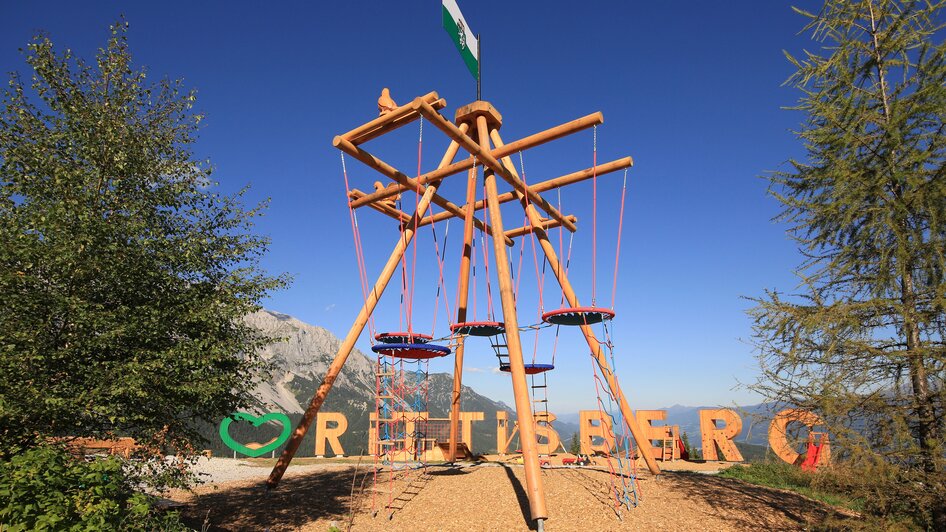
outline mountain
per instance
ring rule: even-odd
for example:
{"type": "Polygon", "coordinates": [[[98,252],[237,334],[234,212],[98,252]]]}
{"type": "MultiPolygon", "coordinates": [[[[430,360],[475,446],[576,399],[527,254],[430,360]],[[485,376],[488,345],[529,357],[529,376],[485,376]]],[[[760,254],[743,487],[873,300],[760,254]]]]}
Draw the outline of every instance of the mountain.
{"type": "MultiPolygon", "coordinates": [[[[246,321],[264,334],[277,340],[259,353],[270,369],[253,391],[259,402],[253,410],[257,413],[276,411],[286,413],[295,425],[320,384],[342,341],[324,328],[305,323],[289,315],[262,309],[246,317],[246,321]]],[[[374,358],[354,348],[321,408],[321,412],[340,412],[348,419],[348,429],[340,439],[347,454],[360,454],[366,449],[370,413],[375,409],[376,381],[374,371],[374,358]]],[[[472,423],[473,433],[472,443],[474,452],[484,453],[496,449],[496,428],[495,413],[499,410],[512,411],[505,403],[494,401],[465,386],[461,390],[462,411],[483,412],[486,419],[472,423]]],[[[444,373],[429,374],[427,400],[430,418],[447,418],[452,392],[452,375],[444,373]]],[[[264,441],[278,434],[278,426],[256,428],[231,424],[230,434],[236,439],[264,441]]],[[[314,431],[310,429],[298,452],[298,456],[314,455],[314,431]]],[[[208,428],[208,437],[214,444],[211,449],[216,453],[230,454],[215,432],[211,434],[208,428]]],[[[439,428],[446,430],[449,426],[444,422],[439,428]]]]}

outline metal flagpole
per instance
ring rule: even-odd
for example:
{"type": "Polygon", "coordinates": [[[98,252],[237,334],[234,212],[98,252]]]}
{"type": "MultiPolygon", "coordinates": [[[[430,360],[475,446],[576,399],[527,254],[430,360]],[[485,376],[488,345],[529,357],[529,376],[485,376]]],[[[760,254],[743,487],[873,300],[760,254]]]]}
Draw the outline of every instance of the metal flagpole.
{"type": "Polygon", "coordinates": [[[477,51],[477,81],[476,100],[479,101],[482,99],[481,96],[481,52],[482,42],[480,34],[476,35],[478,48],[477,51]]]}

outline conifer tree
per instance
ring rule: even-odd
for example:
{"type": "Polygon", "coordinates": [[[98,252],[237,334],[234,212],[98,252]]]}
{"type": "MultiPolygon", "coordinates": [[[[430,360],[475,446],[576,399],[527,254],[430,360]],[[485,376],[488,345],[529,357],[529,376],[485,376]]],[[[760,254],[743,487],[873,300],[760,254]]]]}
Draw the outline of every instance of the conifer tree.
{"type": "MultiPolygon", "coordinates": [[[[814,410],[824,417],[842,456],[924,474],[926,490],[943,489],[946,358],[946,164],[946,46],[943,42],[943,2],[895,0],[828,0],[818,14],[796,10],[810,20],[805,28],[822,47],[799,58],[786,54],[797,70],[788,82],[802,93],[796,108],[806,116],[798,134],[808,154],[804,160],[791,160],[789,170],[772,173],[770,191],[785,207],[778,219],[788,223],[805,261],[795,270],[801,281],[796,295],[768,291],[750,312],[763,375],[754,387],[769,398],[814,410]]],[[[944,524],[942,498],[938,510],[937,526],[944,524]]]]}

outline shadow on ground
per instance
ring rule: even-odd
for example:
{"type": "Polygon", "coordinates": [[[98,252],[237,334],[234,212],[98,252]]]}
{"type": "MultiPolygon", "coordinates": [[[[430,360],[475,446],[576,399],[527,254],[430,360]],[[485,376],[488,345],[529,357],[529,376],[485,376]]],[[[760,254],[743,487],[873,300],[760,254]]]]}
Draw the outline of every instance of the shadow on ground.
{"type": "Polygon", "coordinates": [[[849,518],[829,506],[792,492],[750,484],[741,480],[687,472],[665,472],[663,481],[673,483],[683,492],[692,497],[699,497],[712,506],[722,511],[727,508],[739,508],[739,512],[726,513],[726,518],[732,521],[735,527],[761,530],[767,528],[771,523],[764,518],[775,512],[803,526],[815,523],[823,523],[830,518],[843,520],[849,518]]]}
{"type": "MultiPolygon", "coordinates": [[[[199,526],[209,515],[210,531],[263,530],[278,525],[278,529],[293,529],[321,519],[337,520],[341,523],[347,522],[350,509],[350,496],[355,468],[336,471],[328,471],[312,474],[284,478],[275,490],[267,491],[262,481],[237,487],[228,487],[200,495],[183,513],[190,524],[199,526]]],[[[359,480],[364,473],[363,469],[359,475],[359,480]]]]}

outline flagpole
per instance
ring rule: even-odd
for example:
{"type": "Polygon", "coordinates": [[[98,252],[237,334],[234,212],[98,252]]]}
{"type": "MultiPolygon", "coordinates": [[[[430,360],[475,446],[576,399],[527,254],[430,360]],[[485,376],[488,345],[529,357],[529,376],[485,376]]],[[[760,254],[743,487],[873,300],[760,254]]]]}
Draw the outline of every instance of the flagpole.
{"type": "Polygon", "coordinates": [[[476,100],[479,101],[481,100],[481,54],[482,42],[480,34],[477,34],[476,39],[477,37],[477,81],[476,100]]]}

